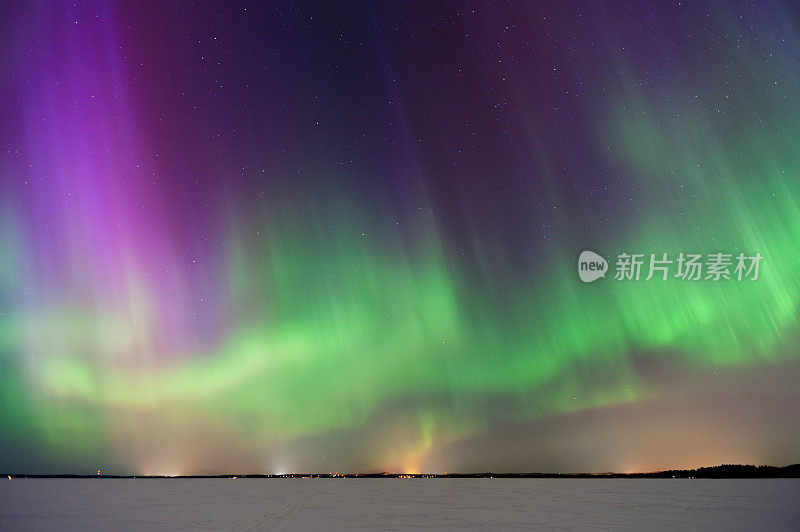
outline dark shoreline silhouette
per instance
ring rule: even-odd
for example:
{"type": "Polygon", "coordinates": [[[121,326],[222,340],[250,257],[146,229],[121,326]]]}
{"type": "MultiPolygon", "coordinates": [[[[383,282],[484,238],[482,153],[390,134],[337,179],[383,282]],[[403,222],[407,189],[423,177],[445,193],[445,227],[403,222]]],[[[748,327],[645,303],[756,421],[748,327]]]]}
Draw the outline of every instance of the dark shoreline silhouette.
{"type": "Polygon", "coordinates": [[[162,475],[120,475],[98,474],[91,475],[71,474],[24,474],[2,473],[2,477],[19,478],[85,478],[130,479],[134,478],[151,479],[177,478],[194,479],[204,479],[216,478],[227,479],[250,478],[607,478],[651,478],[722,479],[777,478],[800,478],[800,463],[782,467],[763,465],[726,465],[689,469],[634,473],[493,473],[489,472],[475,473],[449,473],[445,474],[423,473],[412,474],[383,472],[378,473],[294,473],[279,475],[253,474],[195,475],[166,476],[162,475]]]}

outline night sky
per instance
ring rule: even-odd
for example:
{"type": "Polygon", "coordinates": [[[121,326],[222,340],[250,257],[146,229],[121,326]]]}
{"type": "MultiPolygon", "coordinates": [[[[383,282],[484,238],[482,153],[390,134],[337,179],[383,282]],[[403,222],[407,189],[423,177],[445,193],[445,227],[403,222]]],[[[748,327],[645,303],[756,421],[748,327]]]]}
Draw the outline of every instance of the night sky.
{"type": "Polygon", "coordinates": [[[730,463],[789,464],[800,459],[800,10],[790,2],[462,2],[240,3],[77,3],[53,1],[4,6],[0,24],[0,471],[36,473],[195,474],[203,473],[543,471],[640,471],[730,463]],[[682,279],[673,262],[667,279],[645,279],[651,254],[731,254],[731,279],[682,279]],[[589,284],[578,278],[578,255],[592,249],[609,260],[609,275],[589,284]],[[619,254],[644,254],[642,279],[615,279],[619,254]],[[763,257],[757,279],[734,276],[737,254],[763,257]]]}

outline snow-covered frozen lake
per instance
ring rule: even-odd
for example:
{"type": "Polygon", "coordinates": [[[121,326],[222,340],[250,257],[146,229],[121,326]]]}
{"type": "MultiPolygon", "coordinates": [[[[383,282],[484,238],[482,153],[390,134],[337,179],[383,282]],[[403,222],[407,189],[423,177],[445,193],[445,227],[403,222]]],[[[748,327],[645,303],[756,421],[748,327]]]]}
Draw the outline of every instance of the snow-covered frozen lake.
{"type": "Polygon", "coordinates": [[[162,528],[183,530],[204,529],[338,529],[477,528],[500,529],[543,527],[739,529],[800,529],[800,479],[707,480],[651,479],[118,479],[16,479],[0,481],[0,529],[123,529],[162,528]]]}

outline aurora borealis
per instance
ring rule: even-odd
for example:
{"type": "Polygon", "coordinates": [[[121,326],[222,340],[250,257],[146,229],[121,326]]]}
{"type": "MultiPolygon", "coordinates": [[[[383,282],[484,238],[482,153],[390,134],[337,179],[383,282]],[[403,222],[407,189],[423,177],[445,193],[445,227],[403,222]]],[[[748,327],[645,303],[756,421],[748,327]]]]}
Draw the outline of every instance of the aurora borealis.
{"type": "Polygon", "coordinates": [[[134,3],[42,2],[9,7],[0,17],[0,141],[0,471],[164,474],[400,471],[617,471],[691,467],[721,463],[788,463],[800,461],[800,66],[800,14],[792,3],[493,3],[218,3],[138,6],[134,3]],[[764,256],[757,281],[579,281],[575,264],[582,250],[594,250],[611,261],[618,253],[733,253],[764,256]]]}

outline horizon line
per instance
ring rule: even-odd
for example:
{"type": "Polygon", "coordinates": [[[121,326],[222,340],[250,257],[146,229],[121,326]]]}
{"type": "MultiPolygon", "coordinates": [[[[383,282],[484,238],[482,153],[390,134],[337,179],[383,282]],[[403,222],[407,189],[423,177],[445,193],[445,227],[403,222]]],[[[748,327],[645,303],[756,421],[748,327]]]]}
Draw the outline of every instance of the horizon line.
{"type": "Polygon", "coordinates": [[[149,475],[145,474],[106,474],[99,471],[95,474],[67,473],[15,473],[5,472],[0,475],[9,479],[16,478],[193,478],[226,478],[230,479],[247,478],[465,478],[563,478],[615,478],[653,476],[662,476],[667,479],[670,474],[674,478],[678,475],[686,475],[686,478],[695,478],[697,474],[713,476],[705,478],[713,478],[734,473],[750,473],[740,478],[760,477],[764,474],[785,473],[780,477],[786,477],[788,472],[792,476],[800,476],[800,462],[784,466],[741,464],[724,464],[686,469],[670,469],[636,472],[575,472],[571,473],[555,472],[494,472],[490,471],[472,472],[446,472],[442,473],[426,472],[407,473],[383,471],[379,472],[343,473],[336,472],[268,473],[237,473],[172,475],[164,474],[149,475]]]}

